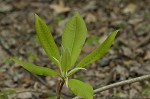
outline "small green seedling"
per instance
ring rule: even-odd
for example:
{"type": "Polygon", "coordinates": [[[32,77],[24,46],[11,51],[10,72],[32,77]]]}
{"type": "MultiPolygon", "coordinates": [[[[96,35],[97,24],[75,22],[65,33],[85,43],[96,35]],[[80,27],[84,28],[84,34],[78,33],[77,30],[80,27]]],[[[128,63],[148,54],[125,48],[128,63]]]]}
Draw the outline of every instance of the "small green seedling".
{"type": "Polygon", "coordinates": [[[9,97],[8,96],[12,94],[15,94],[16,92],[16,91],[12,89],[8,89],[6,90],[0,90],[0,99],[9,99],[9,97]]]}
{"type": "Polygon", "coordinates": [[[145,88],[144,91],[142,93],[142,95],[150,96],[150,83],[146,84],[147,86],[146,90],[145,88]]]}
{"type": "Polygon", "coordinates": [[[79,62],[75,65],[76,62],[86,38],[87,30],[86,26],[83,19],[82,18],[79,13],[75,13],[75,15],[69,20],[64,29],[62,36],[62,48],[61,55],[59,51],[59,50],[49,29],[45,22],[41,20],[39,16],[35,14],[35,26],[36,30],[40,43],[51,61],[53,61],[55,65],[59,67],[59,72],[56,71],[49,68],[35,65],[27,63],[22,61],[17,58],[13,58],[13,60],[27,70],[34,74],[46,76],[59,76],[60,78],[59,84],[58,84],[56,92],[57,99],[60,99],[61,91],[64,84],[76,95],[82,98],[87,99],[93,99],[93,89],[90,85],[79,80],[70,78],[71,75],[82,69],[85,69],[86,66],[91,63],[103,57],[107,52],[111,46],[113,42],[118,31],[118,30],[115,31],[111,33],[101,45],[100,45],[93,51],[88,55],[86,56],[79,62]]]}

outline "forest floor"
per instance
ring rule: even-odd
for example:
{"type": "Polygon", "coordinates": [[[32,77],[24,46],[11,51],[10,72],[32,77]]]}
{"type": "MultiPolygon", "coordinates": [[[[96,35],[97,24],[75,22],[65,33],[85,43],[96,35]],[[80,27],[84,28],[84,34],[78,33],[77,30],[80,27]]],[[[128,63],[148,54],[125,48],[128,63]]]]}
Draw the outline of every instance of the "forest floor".
{"type": "MultiPolygon", "coordinates": [[[[38,39],[35,32],[34,21],[34,13],[38,14],[49,26],[57,44],[60,48],[61,42],[61,37],[63,29],[66,23],[73,13],[77,11],[81,14],[85,21],[88,29],[88,33],[86,42],[82,50],[79,60],[89,53],[101,43],[102,43],[107,36],[113,31],[117,29],[121,29],[117,36],[113,45],[107,54],[101,59],[89,65],[86,71],[82,70],[78,73],[74,75],[74,77],[91,84],[94,89],[110,84],[124,80],[145,75],[150,73],[150,0],[139,0],[141,1],[133,0],[0,0],[0,90],[13,89],[17,91],[17,93],[9,96],[10,99],[44,99],[48,98],[52,99],[53,94],[52,94],[55,90],[57,78],[53,77],[44,77],[38,76],[31,74],[17,64],[16,64],[7,60],[11,57],[16,56],[20,58],[25,61],[39,65],[49,67],[54,69],[58,69],[49,59],[46,55],[39,43],[38,39]]],[[[147,86],[150,84],[150,80],[145,80],[145,81],[133,83],[131,84],[118,87],[96,94],[95,99],[106,99],[106,97],[112,97],[133,98],[137,99],[141,98],[150,98],[150,88],[147,86]]],[[[71,99],[73,96],[67,89],[64,85],[63,92],[64,99],[71,99]]]]}

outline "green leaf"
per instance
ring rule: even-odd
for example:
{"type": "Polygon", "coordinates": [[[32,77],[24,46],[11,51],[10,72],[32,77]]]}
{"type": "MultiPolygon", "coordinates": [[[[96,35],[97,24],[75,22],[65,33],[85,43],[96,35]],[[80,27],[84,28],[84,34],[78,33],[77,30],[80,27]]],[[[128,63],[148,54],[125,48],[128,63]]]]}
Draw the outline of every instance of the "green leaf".
{"type": "Polygon", "coordinates": [[[75,13],[75,15],[69,20],[64,29],[62,37],[62,44],[64,48],[64,49],[69,48],[69,49],[71,53],[72,60],[71,61],[71,66],[73,66],[77,59],[81,51],[81,49],[85,41],[87,32],[87,29],[83,19],[82,18],[79,14],[80,13],[75,13]]]}
{"type": "Polygon", "coordinates": [[[69,87],[74,94],[82,98],[87,99],[93,99],[93,89],[89,84],[81,82],[80,80],[73,79],[69,79],[68,82],[69,87]]]}
{"type": "Polygon", "coordinates": [[[17,91],[12,89],[9,89],[5,90],[0,90],[0,99],[9,99],[8,96],[9,95],[17,93],[15,92],[17,91]]]}
{"type": "Polygon", "coordinates": [[[144,89],[144,92],[143,90],[142,95],[146,95],[150,96],[150,89],[146,88],[148,89],[144,89]]]}
{"type": "Polygon", "coordinates": [[[35,14],[35,20],[36,18],[35,23],[36,31],[40,42],[43,48],[50,59],[58,66],[58,62],[53,58],[56,58],[59,62],[60,60],[60,56],[59,51],[57,45],[56,45],[51,33],[48,27],[44,22],[44,21],[41,20],[39,16],[35,14]]]}
{"type": "Polygon", "coordinates": [[[46,76],[55,76],[59,74],[55,71],[46,67],[39,66],[33,65],[35,64],[30,64],[26,62],[24,62],[20,60],[17,58],[12,58],[12,60],[16,62],[16,63],[20,65],[24,68],[30,72],[34,74],[46,76]]]}
{"type": "Polygon", "coordinates": [[[71,55],[69,49],[65,49],[62,55],[62,59],[61,63],[62,69],[65,73],[67,71],[71,68],[71,55]]]}
{"type": "Polygon", "coordinates": [[[9,99],[7,94],[6,96],[5,94],[0,92],[0,99],[9,99]]]}
{"type": "Polygon", "coordinates": [[[6,90],[4,90],[0,91],[0,92],[6,94],[4,95],[9,95],[17,93],[16,92],[16,90],[10,89],[6,90]]]}
{"type": "Polygon", "coordinates": [[[107,52],[111,46],[113,42],[118,31],[117,29],[116,31],[112,32],[102,44],[88,55],[82,59],[76,67],[84,67],[89,64],[103,57],[107,52]]]}

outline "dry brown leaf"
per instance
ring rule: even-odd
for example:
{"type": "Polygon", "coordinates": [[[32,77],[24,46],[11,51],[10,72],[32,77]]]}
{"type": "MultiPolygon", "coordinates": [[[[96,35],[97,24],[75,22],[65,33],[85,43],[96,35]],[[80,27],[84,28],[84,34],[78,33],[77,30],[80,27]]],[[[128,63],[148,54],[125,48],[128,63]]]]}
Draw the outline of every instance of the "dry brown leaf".
{"type": "Polygon", "coordinates": [[[6,76],[6,73],[2,72],[0,72],[0,78],[2,78],[6,76]]]}
{"type": "Polygon", "coordinates": [[[132,56],[132,52],[130,48],[126,47],[123,46],[122,49],[125,56],[130,57],[132,56]]]}
{"type": "Polygon", "coordinates": [[[30,92],[26,92],[18,94],[18,98],[21,99],[29,99],[33,98],[32,93],[30,92]]]}
{"type": "Polygon", "coordinates": [[[12,6],[1,2],[0,7],[0,12],[4,12],[11,11],[12,10],[12,6]]]}
{"type": "Polygon", "coordinates": [[[96,16],[90,13],[88,13],[85,19],[86,22],[89,23],[93,22],[93,23],[97,21],[96,16]]]}
{"type": "Polygon", "coordinates": [[[148,51],[147,51],[144,57],[144,60],[150,60],[150,50],[148,51]]]}
{"type": "Polygon", "coordinates": [[[70,7],[65,6],[64,2],[60,0],[59,4],[52,4],[51,3],[50,8],[54,10],[54,12],[58,14],[70,11],[70,7]]]}
{"type": "Polygon", "coordinates": [[[136,10],[137,6],[136,4],[131,3],[127,5],[123,10],[124,13],[132,13],[136,10]]]}

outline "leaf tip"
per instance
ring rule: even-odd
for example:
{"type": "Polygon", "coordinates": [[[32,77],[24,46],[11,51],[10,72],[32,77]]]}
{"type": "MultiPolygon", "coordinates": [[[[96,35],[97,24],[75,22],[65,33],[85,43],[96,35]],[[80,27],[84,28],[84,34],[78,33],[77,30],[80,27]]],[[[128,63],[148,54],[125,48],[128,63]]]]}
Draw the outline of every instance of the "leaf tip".
{"type": "Polygon", "coordinates": [[[79,12],[75,12],[74,16],[77,17],[81,17],[80,13],[79,12]]]}
{"type": "Polygon", "coordinates": [[[80,15],[79,12],[75,12],[75,15],[80,15]]]}
{"type": "Polygon", "coordinates": [[[114,30],[116,31],[112,32],[112,36],[113,34],[115,38],[117,34],[120,30],[118,29],[119,30],[114,30]]]}
{"type": "Polygon", "coordinates": [[[35,12],[34,14],[35,18],[38,18],[39,17],[35,12]]]}
{"type": "Polygon", "coordinates": [[[120,29],[116,30],[115,31],[116,35],[120,30],[120,29]]]}
{"type": "Polygon", "coordinates": [[[36,23],[39,19],[41,22],[41,18],[35,13],[34,12],[35,21],[36,23]]]}

